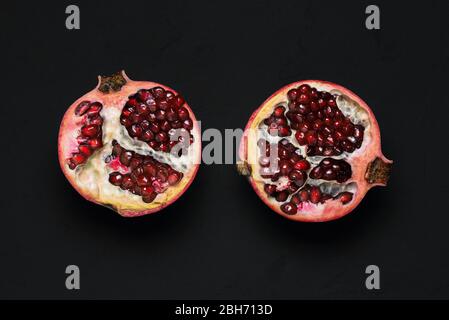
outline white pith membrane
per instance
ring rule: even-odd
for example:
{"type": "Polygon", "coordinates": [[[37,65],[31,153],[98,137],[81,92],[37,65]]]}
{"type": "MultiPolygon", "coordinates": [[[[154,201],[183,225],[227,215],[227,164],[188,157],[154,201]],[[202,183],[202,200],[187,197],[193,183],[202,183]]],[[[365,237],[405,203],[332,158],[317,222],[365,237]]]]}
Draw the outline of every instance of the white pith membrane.
{"type": "Polygon", "coordinates": [[[334,207],[349,205],[356,199],[359,188],[356,175],[361,173],[360,169],[354,171],[352,160],[358,157],[363,156],[372,140],[372,134],[371,130],[372,126],[368,112],[356,102],[338,90],[323,86],[316,82],[304,82],[315,88],[319,91],[327,91],[336,97],[337,106],[348,119],[355,125],[362,125],[364,129],[363,141],[361,146],[351,153],[345,152],[337,156],[306,156],[306,146],[300,146],[294,136],[296,130],[292,129],[292,135],[285,137],[272,136],[268,132],[268,128],[263,121],[273,113],[274,109],[278,106],[284,106],[288,112],[288,99],[286,94],[288,90],[299,87],[298,85],[290,86],[284,90],[285,94],[280,94],[272,96],[254,118],[252,128],[254,133],[250,132],[249,135],[255,134],[247,139],[247,162],[251,166],[252,178],[260,193],[265,195],[264,199],[269,202],[271,207],[275,207],[279,208],[282,204],[290,202],[292,196],[302,190],[305,185],[318,186],[323,194],[325,193],[334,197],[343,192],[350,192],[354,194],[353,198],[349,203],[343,204],[337,199],[329,199],[322,203],[303,202],[298,209],[297,215],[303,214],[310,215],[322,215],[325,208],[327,212],[334,207]],[[262,155],[256,142],[260,139],[265,139],[271,144],[277,144],[281,139],[286,139],[298,149],[296,152],[304,157],[310,164],[310,169],[306,171],[308,177],[305,181],[303,186],[293,193],[288,196],[287,200],[283,202],[279,202],[273,197],[266,195],[263,189],[265,183],[276,185],[278,190],[282,190],[289,181],[287,177],[282,177],[277,181],[273,182],[270,178],[264,179],[260,174],[260,165],[258,159],[262,155]],[[321,162],[325,158],[342,159],[351,165],[353,173],[350,179],[342,183],[318,179],[310,179],[309,172],[321,162]]]}
{"type": "MultiPolygon", "coordinates": [[[[120,122],[120,115],[123,107],[131,94],[135,93],[140,89],[150,89],[161,84],[145,82],[136,82],[128,79],[128,83],[114,97],[114,93],[106,95],[104,99],[96,99],[91,97],[95,90],[78,99],[72,106],[76,106],[79,102],[85,100],[93,102],[98,101],[104,105],[99,115],[103,118],[102,133],[103,147],[95,151],[83,164],[79,165],[73,170],[69,168],[65,160],[72,154],[77,152],[78,145],[77,138],[80,133],[82,116],[78,118],[73,115],[74,107],[68,110],[61,126],[59,146],[61,150],[60,159],[61,166],[64,166],[63,170],[77,190],[88,199],[111,208],[122,214],[130,216],[144,212],[152,212],[152,208],[156,211],[174,201],[191,182],[200,162],[201,147],[199,130],[194,116],[189,107],[185,104],[194,123],[194,128],[190,131],[193,137],[193,142],[180,157],[169,152],[155,151],[146,143],[135,138],[130,137],[126,129],[120,122]],[[169,165],[175,170],[183,174],[183,178],[175,186],[170,186],[165,182],[168,187],[163,193],[159,193],[151,203],[146,203],[142,200],[142,196],[137,195],[113,185],[109,181],[109,174],[118,171],[125,173],[124,166],[119,170],[113,167],[111,162],[107,163],[111,158],[113,140],[117,141],[121,147],[134,152],[143,156],[150,156],[162,163],[169,165]],[[61,130],[65,126],[74,130],[61,130]],[[68,115],[73,118],[66,119],[68,115]]],[[[164,89],[174,92],[171,88],[164,87],[164,89]]],[[[96,98],[99,92],[94,92],[96,98]]]]}

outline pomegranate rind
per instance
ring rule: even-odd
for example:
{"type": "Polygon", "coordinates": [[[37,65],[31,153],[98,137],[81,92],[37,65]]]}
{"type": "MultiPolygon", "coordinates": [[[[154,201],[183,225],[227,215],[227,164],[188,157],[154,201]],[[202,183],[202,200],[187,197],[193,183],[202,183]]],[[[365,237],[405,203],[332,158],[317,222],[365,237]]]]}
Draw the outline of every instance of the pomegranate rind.
{"type": "MultiPolygon", "coordinates": [[[[100,76],[97,87],[75,101],[66,111],[61,122],[58,137],[58,155],[60,167],[65,176],[72,186],[82,197],[91,202],[105,206],[114,210],[124,217],[135,217],[149,214],[157,212],[175,202],[189,187],[193,181],[197,173],[201,159],[201,138],[200,129],[196,118],[189,105],[185,102],[183,106],[187,109],[193,122],[193,128],[191,131],[194,141],[189,147],[188,151],[193,155],[191,159],[191,164],[178,184],[174,186],[170,186],[164,193],[159,194],[153,202],[147,203],[141,201],[140,197],[124,191],[121,193],[122,197],[106,197],[101,194],[101,190],[92,190],[77,181],[76,170],[72,170],[68,168],[67,159],[78,149],[77,137],[80,125],[79,118],[74,116],[75,108],[83,101],[98,101],[108,108],[115,108],[118,117],[129,96],[141,89],[149,89],[158,86],[177,94],[175,90],[167,86],[155,82],[145,81],[131,81],[123,71],[122,76],[126,79],[126,84],[117,92],[103,93],[98,90],[101,80],[100,76]]],[[[103,140],[104,148],[116,138],[113,132],[103,132],[103,140]]],[[[101,159],[91,159],[95,164],[87,162],[85,166],[94,165],[100,167],[107,167],[107,164],[101,159]]],[[[107,174],[103,177],[107,184],[107,174]]],[[[95,177],[85,177],[88,179],[95,179],[95,177]]],[[[119,188],[111,185],[110,188],[119,188]]]]}
{"type": "Polygon", "coordinates": [[[295,221],[308,222],[324,222],[338,219],[350,213],[356,208],[370,188],[377,186],[384,186],[384,183],[375,183],[371,184],[365,179],[365,175],[368,163],[379,157],[385,164],[391,164],[392,161],[383,156],[381,149],[380,129],[377,121],[371,109],[360,97],[350,90],[340,85],[331,82],[318,80],[303,80],[286,85],[274,93],[262,103],[260,107],[253,112],[245,128],[239,147],[239,156],[245,167],[245,171],[250,173],[247,177],[256,194],[274,211],[284,217],[295,221]],[[301,84],[307,84],[321,91],[325,91],[346,96],[354,102],[367,113],[370,121],[368,133],[366,132],[362,147],[351,154],[350,161],[353,173],[352,178],[346,183],[357,182],[357,189],[350,203],[343,205],[337,200],[329,200],[322,204],[303,203],[297,214],[293,215],[287,215],[280,208],[280,203],[273,198],[268,197],[263,188],[265,182],[261,178],[257,178],[260,167],[257,160],[258,153],[253,151],[257,149],[257,136],[251,133],[256,132],[260,123],[272,113],[275,106],[286,101],[287,93],[289,90],[298,88],[301,84]]]}

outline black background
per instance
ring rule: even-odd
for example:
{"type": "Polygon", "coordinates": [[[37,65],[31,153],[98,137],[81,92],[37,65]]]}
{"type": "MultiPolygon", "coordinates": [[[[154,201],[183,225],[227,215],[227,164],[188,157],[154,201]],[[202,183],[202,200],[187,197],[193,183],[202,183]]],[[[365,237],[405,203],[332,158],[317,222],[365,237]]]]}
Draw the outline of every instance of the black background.
{"type": "Polygon", "coordinates": [[[449,298],[448,222],[447,195],[449,190],[447,163],[449,100],[446,88],[449,62],[449,46],[447,42],[449,3],[433,1],[415,4],[407,1],[375,1],[381,10],[381,30],[369,31],[365,27],[367,1],[271,1],[163,1],[75,1],[81,10],[81,30],[66,30],[65,25],[67,1],[3,4],[0,12],[2,69],[0,243],[0,298],[121,298],[166,299],[439,298],[449,298]],[[359,94],[373,109],[381,127],[384,154],[395,161],[394,170],[388,187],[372,189],[355,212],[341,220],[320,224],[295,223],[278,216],[262,203],[245,180],[238,176],[231,165],[202,166],[191,188],[173,205],[157,214],[134,219],[124,219],[105,208],[84,201],[64,178],[57,161],[57,136],[59,123],[66,108],[77,98],[94,87],[97,74],[110,74],[124,68],[132,79],[156,81],[170,86],[182,93],[205,128],[242,128],[255,108],[280,86],[302,79],[324,79],[344,85],[359,94]],[[367,291],[364,285],[366,265],[377,264],[381,270],[381,291],[367,291]],[[81,268],[81,291],[68,291],[65,287],[65,266],[75,264],[81,268]]]}

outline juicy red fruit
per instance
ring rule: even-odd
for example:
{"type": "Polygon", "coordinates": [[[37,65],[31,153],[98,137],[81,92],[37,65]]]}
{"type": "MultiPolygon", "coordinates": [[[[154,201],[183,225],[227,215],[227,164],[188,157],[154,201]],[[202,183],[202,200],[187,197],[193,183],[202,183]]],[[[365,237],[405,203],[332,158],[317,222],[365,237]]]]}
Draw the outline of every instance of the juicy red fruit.
{"type": "Polygon", "coordinates": [[[182,134],[176,134],[176,130],[184,130],[179,132],[183,133],[189,137],[189,142],[193,142],[193,138],[191,131],[193,128],[193,122],[187,109],[183,106],[185,102],[182,97],[160,87],[156,87],[149,89],[141,89],[135,94],[130,96],[123,109],[120,118],[120,122],[127,130],[129,135],[134,138],[147,143],[153,149],[157,151],[168,152],[176,145],[180,142],[182,134]]]}
{"type": "Polygon", "coordinates": [[[200,134],[194,114],[190,107],[178,93],[164,85],[149,81],[134,81],[128,78],[123,71],[109,76],[100,76],[98,85],[73,103],[65,113],[60,126],[58,138],[58,157],[62,171],[71,184],[85,199],[112,209],[125,217],[136,217],[157,212],[173,203],[185,192],[192,182],[198,169],[201,150],[200,134]]]}
{"type": "Polygon", "coordinates": [[[114,139],[111,157],[107,158],[106,162],[110,162],[114,159],[118,159],[123,166],[127,167],[128,173],[123,173],[116,171],[109,173],[109,182],[113,185],[121,188],[141,197],[145,203],[150,203],[155,200],[158,194],[166,191],[168,187],[178,184],[184,174],[175,170],[170,166],[158,161],[149,155],[141,155],[133,151],[124,148],[114,139]]]}
{"type": "Polygon", "coordinates": [[[285,86],[269,97],[252,115],[246,127],[240,149],[240,161],[238,168],[240,173],[247,176],[260,198],[277,213],[296,221],[326,221],[339,218],[353,210],[371,187],[378,185],[386,185],[392,163],[382,155],[380,147],[380,133],[376,119],[367,104],[352,92],[338,85],[329,82],[309,80],[299,82],[285,86]]]}
{"type": "Polygon", "coordinates": [[[102,141],[102,130],[101,126],[103,122],[103,118],[99,115],[103,107],[101,103],[97,102],[81,101],[75,109],[74,114],[78,118],[81,125],[77,139],[78,143],[79,143],[77,152],[73,152],[71,157],[67,159],[68,167],[73,170],[79,165],[85,163],[92,153],[103,146],[102,141]]]}
{"type": "Polygon", "coordinates": [[[291,122],[291,127],[298,130],[295,134],[296,139],[300,145],[307,146],[307,154],[310,156],[334,156],[342,154],[344,152],[352,153],[362,145],[364,132],[364,126],[352,123],[350,119],[344,115],[337,105],[337,97],[325,91],[319,91],[305,83],[296,89],[292,89],[287,93],[288,99],[288,109],[287,116],[291,122]]]}

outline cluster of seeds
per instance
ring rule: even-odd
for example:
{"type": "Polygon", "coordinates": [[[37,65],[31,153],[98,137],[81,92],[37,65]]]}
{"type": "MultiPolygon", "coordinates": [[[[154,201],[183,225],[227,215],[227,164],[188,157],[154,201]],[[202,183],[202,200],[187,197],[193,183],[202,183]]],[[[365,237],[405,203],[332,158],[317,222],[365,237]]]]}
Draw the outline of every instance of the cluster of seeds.
{"type": "Polygon", "coordinates": [[[126,166],[129,170],[128,174],[117,171],[110,173],[109,178],[109,182],[115,186],[117,186],[124,190],[128,190],[134,194],[141,196],[143,201],[147,203],[151,203],[156,198],[157,194],[164,192],[170,186],[176,185],[182,178],[183,174],[175,170],[168,165],[160,162],[148,155],[144,156],[122,147],[114,139],[111,157],[107,157],[107,162],[118,160],[122,166],[126,166]]]}
{"type": "Polygon", "coordinates": [[[296,130],[295,137],[300,145],[304,146],[307,145],[307,154],[311,156],[333,156],[342,154],[342,152],[352,153],[355,149],[360,148],[363,141],[364,129],[363,125],[354,125],[342,112],[337,106],[336,97],[328,92],[320,91],[304,83],[296,89],[292,89],[287,93],[288,99],[288,112],[283,105],[277,106],[269,117],[264,120],[264,124],[268,125],[268,131],[271,135],[275,135],[283,137],[291,135],[292,130],[296,130]]]}
{"type": "Polygon", "coordinates": [[[315,183],[307,184],[307,179],[325,180],[330,181],[334,180],[340,183],[345,183],[352,175],[351,165],[343,160],[334,159],[329,157],[340,155],[344,152],[351,153],[362,146],[365,127],[357,125],[344,115],[337,105],[337,96],[325,91],[319,91],[306,83],[296,88],[288,91],[288,109],[282,104],[276,106],[270,116],[262,121],[267,127],[268,133],[272,136],[284,137],[277,145],[278,166],[273,169],[270,165],[270,149],[274,146],[264,139],[259,140],[260,155],[259,160],[261,177],[272,181],[264,184],[264,190],[267,195],[282,203],[281,210],[287,214],[296,214],[303,203],[308,202],[315,204],[323,203],[330,199],[339,199],[344,205],[352,200],[353,193],[345,191],[333,196],[324,192],[315,183]],[[301,155],[299,149],[289,142],[288,137],[293,133],[300,146],[306,146],[306,156],[325,156],[317,166],[312,169],[308,160],[301,155]],[[282,177],[287,177],[288,183],[275,184],[282,177]]]}
{"type": "Polygon", "coordinates": [[[336,97],[328,92],[320,91],[304,83],[296,89],[292,89],[287,93],[289,102],[288,105],[289,110],[286,116],[291,122],[291,127],[296,130],[295,137],[300,145],[308,145],[307,154],[312,156],[317,155],[332,156],[339,155],[344,151],[350,153],[361,146],[363,141],[364,127],[360,125],[354,125],[342,112],[337,106],[336,97]]]}
{"type": "Polygon", "coordinates": [[[73,170],[79,165],[85,163],[86,161],[93,152],[103,146],[102,141],[102,128],[103,120],[99,113],[102,108],[102,103],[96,102],[82,101],[75,109],[75,115],[82,118],[83,125],[77,138],[78,146],[78,152],[73,153],[71,157],[67,160],[69,168],[73,170]]]}
{"type": "Polygon", "coordinates": [[[283,212],[289,215],[293,215],[297,213],[297,211],[301,209],[303,205],[303,203],[310,202],[314,204],[323,203],[330,199],[339,199],[342,204],[346,204],[352,200],[353,194],[350,192],[342,192],[332,198],[332,195],[324,193],[321,190],[318,186],[313,186],[306,184],[302,189],[291,197],[290,201],[283,204],[280,207],[283,212]]]}
{"type": "Polygon", "coordinates": [[[347,181],[352,175],[352,171],[351,167],[347,162],[343,160],[339,160],[331,158],[324,158],[316,167],[311,170],[310,174],[310,178],[315,179],[321,179],[330,181],[331,180],[335,180],[340,183],[347,181]]]}
{"type": "Polygon", "coordinates": [[[310,163],[299,154],[299,149],[285,139],[280,140],[277,144],[275,149],[274,145],[263,139],[258,142],[262,155],[259,157],[260,171],[260,175],[265,179],[269,179],[273,182],[277,181],[282,177],[288,178],[288,183],[280,191],[275,184],[265,184],[264,187],[265,192],[270,196],[274,197],[277,201],[282,202],[286,201],[289,195],[295,193],[299,188],[303,186],[307,178],[307,172],[310,168],[310,163]],[[271,151],[277,149],[277,157],[271,156],[271,151]],[[271,158],[276,161],[277,165],[273,166],[270,162],[271,158]]]}
{"type": "Polygon", "coordinates": [[[335,196],[322,192],[319,186],[314,186],[306,184],[307,178],[312,179],[335,180],[340,183],[347,181],[352,176],[352,171],[350,166],[346,161],[330,158],[324,158],[317,166],[312,169],[309,161],[299,154],[300,150],[285,138],[280,140],[277,144],[271,143],[264,139],[259,139],[258,144],[260,155],[258,159],[260,167],[260,174],[262,178],[272,181],[264,184],[264,190],[267,195],[274,198],[281,203],[281,210],[287,214],[295,214],[302,208],[302,203],[309,202],[316,204],[323,203],[330,199],[339,199],[343,205],[352,200],[353,194],[350,192],[342,192],[335,196]],[[285,183],[278,184],[275,183],[282,178],[286,179],[285,183]],[[273,160],[277,162],[276,166],[271,165],[273,160]],[[272,154],[273,150],[277,151],[277,155],[272,154]],[[286,202],[289,196],[290,200],[286,202]]]}
{"type": "MultiPolygon", "coordinates": [[[[141,89],[135,95],[130,96],[122,111],[120,118],[120,123],[127,129],[129,136],[145,142],[153,149],[157,151],[170,152],[173,147],[180,142],[185,142],[186,146],[194,141],[191,132],[194,125],[187,108],[183,106],[185,102],[182,97],[160,87],[155,87],[151,89],[141,89]]],[[[177,154],[181,155],[181,149],[177,154]]]]}

